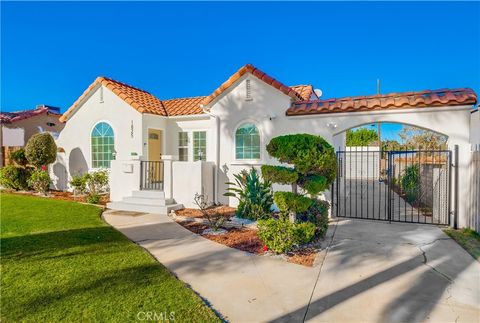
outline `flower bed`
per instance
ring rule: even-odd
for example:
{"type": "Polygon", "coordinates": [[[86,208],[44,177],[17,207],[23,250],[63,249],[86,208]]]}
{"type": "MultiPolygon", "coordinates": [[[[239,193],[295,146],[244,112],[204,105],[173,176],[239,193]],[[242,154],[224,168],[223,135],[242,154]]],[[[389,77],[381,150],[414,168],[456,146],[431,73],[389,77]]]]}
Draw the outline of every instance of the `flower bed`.
{"type": "MultiPolygon", "coordinates": [[[[270,252],[265,250],[264,244],[258,236],[256,230],[247,228],[226,228],[227,234],[217,235],[203,234],[204,231],[210,227],[206,224],[187,220],[189,218],[202,218],[202,214],[199,210],[186,208],[182,210],[175,211],[176,215],[181,217],[174,220],[187,229],[208,239],[232,248],[259,255],[270,255],[270,252]]],[[[314,243],[306,247],[289,252],[285,255],[275,256],[284,259],[289,262],[310,267],[314,264],[316,257],[320,249],[320,243],[314,243]]],[[[215,208],[211,208],[211,212],[222,212],[225,216],[233,217],[235,209],[227,206],[220,206],[215,208]]]]}
{"type": "MultiPolygon", "coordinates": [[[[87,195],[82,195],[74,197],[73,192],[64,191],[60,191],[50,190],[47,196],[41,195],[35,192],[31,191],[15,191],[5,190],[10,193],[15,194],[29,195],[33,196],[37,196],[59,200],[73,201],[77,202],[86,203],[87,195]]],[[[99,203],[97,204],[105,206],[109,202],[109,198],[108,194],[106,195],[102,195],[99,203]]]]}

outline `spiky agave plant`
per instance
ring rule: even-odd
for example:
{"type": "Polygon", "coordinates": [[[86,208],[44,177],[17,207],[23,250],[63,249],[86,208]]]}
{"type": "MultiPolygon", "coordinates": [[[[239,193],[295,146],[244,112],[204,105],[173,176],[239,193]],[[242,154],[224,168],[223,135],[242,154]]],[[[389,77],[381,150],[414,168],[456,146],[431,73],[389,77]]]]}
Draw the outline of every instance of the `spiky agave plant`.
{"type": "Polygon", "coordinates": [[[270,182],[266,180],[261,180],[256,169],[252,167],[249,171],[244,170],[239,173],[234,175],[235,182],[227,182],[228,188],[224,196],[228,196],[238,198],[239,202],[236,212],[236,215],[241,218],[245,218],[254,220],[268,218],[271,213],[270,211],[273,204],[273,196],[270,182]]]}

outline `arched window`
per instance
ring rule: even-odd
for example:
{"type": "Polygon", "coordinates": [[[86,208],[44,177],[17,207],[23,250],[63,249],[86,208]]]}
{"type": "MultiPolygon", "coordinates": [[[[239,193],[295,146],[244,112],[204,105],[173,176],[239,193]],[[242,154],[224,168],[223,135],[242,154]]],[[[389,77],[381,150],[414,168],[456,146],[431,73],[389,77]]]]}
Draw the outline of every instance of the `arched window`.
{"type": "Polygon", "coordinates": [[[260,135],[258,130],[254,123],[245,123],[240,126],[236,131],[235,136],[236,159],[260,159],[260,135]]]}
{"type": "Polygon", "coordinates": [[[92,164],[92,168],[110,168],[110,163],[113,159],[114,147],[114,134],[113,130],[110,125],[104,122],[101,122],[96,125],[92,131],[91,138],[92,164]]]}

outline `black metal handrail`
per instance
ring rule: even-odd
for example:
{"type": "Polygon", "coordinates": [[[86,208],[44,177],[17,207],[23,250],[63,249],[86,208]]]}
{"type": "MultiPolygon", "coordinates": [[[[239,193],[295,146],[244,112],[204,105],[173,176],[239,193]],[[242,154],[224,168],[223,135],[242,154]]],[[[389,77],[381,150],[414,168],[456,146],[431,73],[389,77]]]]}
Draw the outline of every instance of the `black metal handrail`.
{"type": "Polygon", "coordinates": [[[141,161],[140,176],[140,190],[163,190],[164,168],[163,161],[141,161]]]}

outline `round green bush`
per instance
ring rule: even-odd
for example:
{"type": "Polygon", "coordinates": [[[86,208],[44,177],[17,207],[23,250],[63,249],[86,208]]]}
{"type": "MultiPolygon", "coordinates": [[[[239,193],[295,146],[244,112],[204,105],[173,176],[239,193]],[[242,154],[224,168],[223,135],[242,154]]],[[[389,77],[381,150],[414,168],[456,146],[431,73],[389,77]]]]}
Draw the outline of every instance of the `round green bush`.
{"type": "Polygon", "coordinates": [[[277,183],[282,184],[292,184],[297,182],[298,178],[298,173],[292,168],[280,166],[264,165],[261,168],[263,178],[268,181],[277,183]]]}
{"type": "Polygon", "coordinates": [[[303,212],[307,210],[312,203],[312,199],[301,195],[290,192],[279,191],[274,193],[274,201],[277,206],[281,211],[288,212],[303,212]]]}
{"type": "Polygon", "coordinates": [[[42,193],[46,195],[48,193],[50,185],[52,182],[49,175],[48,171],[40,170],[35,170],[31,175],[28,181],[29,186],[33,188],[36,192],[42,193]]]}
{"type": "Polygon", "coordinates": [[[5,188],[9,189],[20,190],[28,190],[29,188],[28,181],[29,176],[30,178],[31,171],[30,169],[18,166],[9,165],[0,169],[0,185],[5,188]]]}
{"type": "Polygon", "coordinates": [[[47,165],[55,162],[57,153],[57,147],[53,138],[49,133],[39,133],[32,136],[28,141],[25,148],[25,155],[29,162],[31,164],[39,168],[44,165],[47,165]]]}
{"type": "Polygon", "coordinates": [[[281,217],[277,219],[272,218],[264,220],[258,220],[258,235],[267,247],[270,250],[278,254],[287,252],[291,250],[294,245],[301,245],[309,242],[313,239],[315,232],[315,224],[307,222],[303,223],[291,223],[287,217],[281,217]]]}

